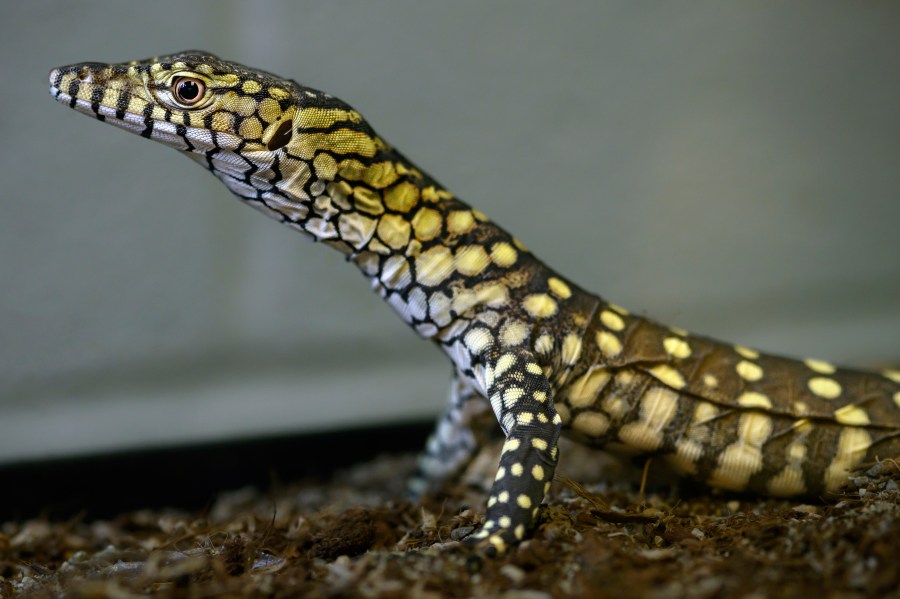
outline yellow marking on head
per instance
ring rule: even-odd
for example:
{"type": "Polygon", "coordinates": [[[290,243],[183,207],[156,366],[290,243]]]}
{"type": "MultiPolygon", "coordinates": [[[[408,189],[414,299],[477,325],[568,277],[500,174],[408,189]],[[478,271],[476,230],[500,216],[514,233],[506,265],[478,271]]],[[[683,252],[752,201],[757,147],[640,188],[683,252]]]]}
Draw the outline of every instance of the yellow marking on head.
{"type": "Polygon", "coordinates": [[[524,471],[524,467],[521,463],[517,462],[512,465],[510,469],[510,473],[514,476],[518,477],[522,475],[524,471]]]}
{"type": "Polygon", "coordinates": [[[414,216],[411,222],[417,239],[421,241],[428,241],[440,234],[442,223],[441,213],[431,208],[422,207],[414,216]]]}
{"type": "Polygon", "coordinates": [[[296,116],[298,124],[303,128],[309,129],[318,128],[328,128],[339,122],[348,121],[352,123],[358,123],[362,121],[361,115],[357,111],[334,108],[324,108],[311,106],[303,108],[298,111],[296,116]]]}
{"type": "Polygon", "coordinates": [[[620,354],[623,348],[622,344],[614,334],[607,331],[598,331],[596,335],[596,343],[605,357],[614,357],[620,354]]]}
{"type": "MultiPolygon", "coordinates": [[[[299,142],[291,145],[291,151],[302,159],[312,159],[318,151],[326,150],[338,154],[357,154],[370,158],[374,156],[381,144],[373,138],[364,133],[348,129],[342,129],[326,133],[306,133],[298,136],[299,142]]],[[[266,100],[276,104],[274,100],[266,100]]]]}
{"type": "Polygon", "coordinates": [[[806,486],[804,480],[802,468],[798,465],[787,465],[775,476],[770,479],[767,483],[767,490],[769,494],[775,497],[789,497],[799,495],[806,493],[806,486]]]}
{"type": "Polygon", "coordinates": [[[773,405],[770,399],[765,395],[761,393],[753,391],[749,391],[741,394],[737,399],[737,403],[743,407],[752,408],[758,408],[766,410],[771,409],[773,405]]]}
{"type": "Polygon", "coordinates": [[[572,428],[576,431],[591,437],[598,437],[606,433],[609,428],[610,423],[609,419],[605,414],[598,412],[585,411],[576,415],[572,423],[572,428]]]}
{"type": "Polygon", "coordinates": [[[707,388],[715,389],[718,385],[718,381],[717,377],[711,374],[704,374],[702,378],[703,383],[707,388]]]}
{"type": "Polygon", "coordinates": [[[231,93],[227,95],[227,100],[223,105],[223,107],[234,112],[243,117],[248,117],[254,114],[256,107],[256,102],[251,98],[231,93]]]}
{"type": "Polygon", "coordinates": [[[517,498],[517,503],[521,508],[526,509],[530,508],[532,505],[532,501],[528,496],[524,494],[520,494],[517,498]]]}
{"type": "Polygon", "coordinates": [[[680,389],[684,387],[686,383],[682,374],[672,367],[665,364],[660,364],[649,369],[648,371],[652,376],[666,385],[675,389],[680,389]]]}
{"type": "Polygon", "coordinates": [[[433,286],[441,283],[452,274],[454,266],[454,260],[450,249],[445,246],[435,246],[420,254],[416,259],[416,270],[417,282],[422,285],[433,286]]]}
{"type": "Polygon", "coordinates": [[[456,210],[449,213],[447,217],[447,225],[448,231],[454,234],[461,235],[467,233],[474,227],[475,223],[474,218],[470,210],[456,210]]]}
{"type": "Polygon", "coordinates": [[[455,258],[455,267],[458,272],[466,276],[474,276],[480,274],[490,263],[490,259],[482,246],[478,245],[472,245],[463,247],[458,249],[455,258]]]}
{"type": "Polygon", "coordinates": [[[517,424],[524,425],[530,424],[534,419],[534,414],[530,412],[523,412],[516,415],[516,420],[517,424]]]}
{"type": "MultiPolygon", "coordinates": [[[[542,402],[546,401],[547,397],[546,392],[539,390],[537,390],[532,393],[533,398],[538,402],[542,402]]],[[[541,417],[544,414],[540,414],[541,417]]]]}
{"type": "Polygon", "coordinates": [[[257,103],[257,113],[263,121],[270,124],[278,120],[282,116],[282,111],[278,102],[271,98],[266,98],[257,103]]]}
{"type": "Polygon", "coordinates": [[[834,414],[835,418],[839,423],[852,426],[864,426],[870,424],[870,420],[866,412],[861,408],[855,405],[850,404],[835,410],[834,414]]]}
{"type": "Polygon", "coordinates": [[[228,112],[222,111],[218,111],[213,114],[212,117],[211,129],[215,131],[224,132],[229,132],[233,130],[234,124],[234,115],[228,112]]]}
{"type": "MultiPolygon", "coordinates": [[[[127,111],[132,113],[141,114],[146,106],[147,102],[136,96],[133,96],[129,98],[128,108],[127,111]]],[[[254,111],[255,109],[255,102],[254,104],[254,111]]]]}
{"type": "Polygon", "coordinates": [[[276,100],[285,100],[291,97],[291,94],[287,91],[281,88],[275,87],[270,87],[268,91],[270,96],[271,97],[276,100]]]}
{"type": "Polygon", "coordinates": [[[687,341],[676,337],[666,337],[663,342],[663,346],[666,352],[676,358],[688,358],[691,354],[691,349],[687,341]]]}
{"type": "Polygon", "coordinates": [[[900,383],[900,370],[886,369],[880,372],[883,376],[896,383],[900,383]]]}
{"type": "Polygon", "coordinates": [[[533,318],[547,318],[556,314],[558,307],[556,301],[552,299],[549,295],[541,293],[527,295],[523,301],[523,307],[533,318]]]}
{"type": "Polygon", "coordinates": [[[244,93],[249,94],[256,94],[261,90],[261,86],[258,82],[251,80],[247,80],[242,84],[241,88],[244,93]]]}
{"type": "Polygon", "coordinates": [[[873,442],[871,436],[865,428],[855,427],[847,427],[842,430],[839,437],[835,455],[825,473],[824,480],[826,491],[836,491],[847,479],[849,471],[861,462],[873,442]]]}
{"type": "Polygon", "coordinates": [[[505,477],[506,471],[504,467],[500,466],[497,471],[495,476],[495,480],[500,480],[505,477]]]}
{"type": "Polygon", "coordinates": [[[808,358],[803,360],[803,363],[810,369],[821,374],[832,374],[836,371],[836,367],[828,362],[816,359],[808,358]]]}
{"type": "Polygon", "coordinates": [[[242,121],[239,127],[238,132],[241,137],[247,139],[256,139],[261,138],[263,129],[259,120],[255,117],[249,117],[242,121]]]}
{"type": "Polygon", "coordinates": [[[112,87],[106,88],[103,93],[103,97],[101,101],[101,105],[108,106],[115,106],[117,105],[120,89],[112,87]]]}
{"type": "Polygon", "coordinates": [[[757,364],[746,360],[742,360],[735,366],[735,370],[739,376],[745,380],[752,382],[760,380],[763,376],[763,369],[757,364]]]}
{"type": "Polygon", "coordinates": [[[409,212],[412,208],[416,206],[419,200],[419,189],[413,184],[407,181],[402,181],[384,192],[384,203],[389,209],[401,212],[409,212]]]}
{"type": "Polygon", "coordinates": [[[323,153],[316,156],[313,162],[316,175],[319,179],[329,180],[333,180],[338,170],[338,165],[332,156],[325,153],[323,153]]]}
{"type": "Polygon", "coordinates": [[[839,383],[831,378],[823,377],[813,377],[808,382],[808,387],[813,394],[826,399],[834,399],[841,395],[842,389],[839,383]]]}
{"type": "Polygon", "coordinates": [[[607,385],[612,376],[609,370],[598,366],[592,366],[587,371],[572,382],[564,391],[565,396],[572,407],[585,407],[593,404],[599,394],[601,389],[607,385]]]}
{"type": "Polygon", "coordinates": [[[556,277],[551,277],[547,280],[549,291],[561,299],[568,299],[572,294],[571,290],[565,282],[556,277]]]}
{"type": "Polygon", "coordinates": [[[563,364],[570,366],[576,364],[581,355],[582,349],[582,342],[580,336],[574,333],[568,333],[564,339],[562,345],[560,358],[563,364]]]}
{"type": "Polygon", "coordinates": [[[516,261],[518,257],[517,251],[508,243],[504,241],[494,243],[491,249],[491,259],[499,266],[505,268],[512,266],[516,261]]]}
{"type": "Polygon", "coordinates": [[[524,538],[525,532],[525,528],[523,524],[518,524],[513,532],[516,539],[520,541],[524,538]]]}
{"type": "Polygon", "coordinates": [[[735,345],[734,350],[740,355],[748,359],[757,359],[759,356],[759,352],[753,349],[743,346],[739,345],[735,345]]]}
{"type": "MultiPolygon", "coordinates": [[[[195,127],[201,128],[204,127],[204,117],[199,113],[186,113],[186,116],[189,117],[190,124],[195,127]]],[[[151,114],[151,118],[155,120],[165,120],[166,116],[166,111],[162,106],[154,105],[151,114]]]]}
{"type": "Polygon", "coordinates": [[[537,438],[532,438],[531,443],[532,447],[539,450],[546,450],[548,446],[547,442],[543,439],[537,438]]]}
{"type": "Polygon", "coordinates": [[[625,328],[625,324],[622,318],[614,312],[607,310],[603,310],[600,315],[600,319],[604,326],[615,331],[620,331],[625,328]]]}
{"type": "Polygon", "coordinates": [[[545,472],[542,466],[538,464],[533,466],[531,472],[532,476],[535,480],[542,481],[545,476],[545,472]]]}
{"type": "Polygon", "coordinates": [[[377,230],[378,235],[385,244],[395,250],[406,246],[409,241],[411,230],[411,226],[405,219],[398,215],[390,214],[385,214],[379,219],[377,230]]]}

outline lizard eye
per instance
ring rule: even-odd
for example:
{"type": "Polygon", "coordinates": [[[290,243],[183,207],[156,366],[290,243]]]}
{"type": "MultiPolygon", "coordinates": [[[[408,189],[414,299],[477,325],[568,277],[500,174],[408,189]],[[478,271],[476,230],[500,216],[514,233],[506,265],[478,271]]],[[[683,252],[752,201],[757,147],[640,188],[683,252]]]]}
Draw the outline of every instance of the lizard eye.
{"type": "Polygon", "coordinates": [[[180,103],[186,106],[193,106],[202,100],[205,94],[206,86],[202,80],[190,77],[178,77],[172,83],[171,90],[176,100],[180,103]]]}

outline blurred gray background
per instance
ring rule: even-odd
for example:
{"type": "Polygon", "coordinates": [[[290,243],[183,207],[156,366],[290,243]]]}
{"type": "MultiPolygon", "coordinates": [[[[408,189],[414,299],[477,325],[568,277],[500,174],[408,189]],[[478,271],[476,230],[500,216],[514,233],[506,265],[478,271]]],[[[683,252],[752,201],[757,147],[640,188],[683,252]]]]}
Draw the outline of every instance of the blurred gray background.
{"type": "Polygon", "coordinates": [[[381,134],[453,191],[510,229],[550,265],[618,304],[678,326],[783,354],[809,355],[858,366],[900,361],[900,6],[892,2],[617,3],[425,2],[30,2],[0,3],[0,126],[4,146],[0,160],[0,461],[415,419],[436,413],[443,403],[450,367],[436,349],[418,340],[340,256],[238,204],[220,183],[181,155],[60,107],[47,95],[47,72],[53,66],[90,60],[121,61],[198,47],[329,91],[359,108],[381,134]]]}

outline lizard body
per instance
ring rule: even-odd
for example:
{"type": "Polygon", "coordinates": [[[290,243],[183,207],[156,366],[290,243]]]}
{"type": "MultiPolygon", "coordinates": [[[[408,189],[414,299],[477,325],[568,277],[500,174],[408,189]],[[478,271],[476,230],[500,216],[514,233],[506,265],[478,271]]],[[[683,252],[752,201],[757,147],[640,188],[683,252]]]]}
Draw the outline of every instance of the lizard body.
{"type": "Polygon", "coordinates": [[[82,63],[54,69],[50,75],[51,94],[74,109],[179,150],[207,168],[246,203],[345,254],[362,271],[373,287],[419,335],[438,344],[455,366],[449,405],[424,453],[413,485],[417,492],[438,484],[461,469],[477,446],[473,423],[489,409],[506,436],[483,527],[468,539],[489,552],[501,552],[527,536],[555,473],[558,437],[563,430],[593,445],[617,446],[636,453],[665,455],[680,471],[716,487],[778,496],[817,495],[835,491],[846,479],[849,470],[865,460],[900,455],[900,371],[870,373],[837,367],[820,360],[792,360],[690,334],[633,314],[586,291],[540,262],[523,244],[476,209],[459,200],[382,139],[352,107],[324,92],[196,50],[123,64],[82,63]]]}

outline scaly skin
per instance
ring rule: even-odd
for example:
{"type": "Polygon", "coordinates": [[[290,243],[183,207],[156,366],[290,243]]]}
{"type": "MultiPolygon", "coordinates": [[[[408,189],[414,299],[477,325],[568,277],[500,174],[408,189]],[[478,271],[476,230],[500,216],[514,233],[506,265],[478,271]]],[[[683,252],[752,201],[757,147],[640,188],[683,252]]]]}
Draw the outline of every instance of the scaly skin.
{"type": "Polygon", "coordinates": [[[448,407],[428,445],[412,487],[419,491],[439,484],[465,464],[479,443],[477,422],[490,407],[506,438],[483,527],[467,540],[488,553],[500,553],[527,536],[555,472],[558,435],[564,430],[591,444],[618,446],[636,453],[666,455],[682,472],[716,487],[781,496],[818,495],[837,490],[850,469],[865,460],[900,455],[900,372],[864,373],[816,360],[795,361],[700,337],[638,317],[582,289],[542,264],[514,237],[450,193],[379,137],[354,109],[328,94],[196,50],[117,65],[82,63],[51,71],[51,94],[76,110],[178,149],[206,167],[246,203],[349,256],[376,290],[421,336],[436,342],[453,361],[455,376],[448,407]]]}

